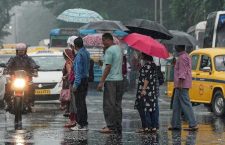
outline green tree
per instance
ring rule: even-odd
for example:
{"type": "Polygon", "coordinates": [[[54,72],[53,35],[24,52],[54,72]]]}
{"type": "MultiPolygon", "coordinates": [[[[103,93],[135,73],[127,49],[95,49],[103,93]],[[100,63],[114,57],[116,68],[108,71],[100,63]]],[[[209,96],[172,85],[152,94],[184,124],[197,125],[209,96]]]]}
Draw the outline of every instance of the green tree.
{"type": "Polygon", "coordinates": [[[176,29],[185,31],[191,26],[201,21],[205,20],[207,15],[212,12],[215,11],[223,10],[223,5],[224,7],[225,0],[171,0],[170,7],[169,7],[171,11],[171,21],[173,22],[172,29],[176,29]]]}
{"type": "Polygon", "coordinates": [[[81,8],[93,10],[97,12],[101,15],[102,15],[104,19],[108,19],[115,20],[125,21],[132,18],[143,18],[153,20],[154,12],[154,0],[147,0],[149,1],[143,0],[125,0],[127,1],[121,0],[112,1],[106,0],[78,0],[67,0],[63,1],[59,0],[55,0],[53,3],[47,2],[45,0],[44,5],[51,9],[57,17],[60,13],[67,9],[74,8],[81,8]]]}
{"type": "MultiPolygon", "coordinates": [[[[9,22],[11,17],[11,15],[9,13],[10,10],[13,6],[18,5],[23,1],[26,1],[24,0],[1,0],[0,3],[0,19],[1,17],[0,22],[0,41],[4,36],[9,35],[9,34],[10,33],[5,30],[4,29],[9,22]]],[[[1,40],[0,42],[1,44],[1,40]]]]}

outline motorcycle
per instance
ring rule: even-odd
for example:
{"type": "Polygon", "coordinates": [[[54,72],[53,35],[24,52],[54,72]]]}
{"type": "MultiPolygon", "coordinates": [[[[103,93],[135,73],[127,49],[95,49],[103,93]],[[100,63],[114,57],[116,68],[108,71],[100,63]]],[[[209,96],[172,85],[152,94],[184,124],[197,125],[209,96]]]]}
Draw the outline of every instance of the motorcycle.
{"type": "MultiPolygon", "coordinates": [[[[18,71],[14,71],[14,72],[10,77],[8,80],[7,84],[9,84],[10,89],[12,92],[11,100],[10,100],[12,105],[11,112],[11,113],[15,115],[15,123],[20,123],[22,120],[22,116],[24,109],[25,108],[27,104],[25,104],[25,97],[29,97],[25,95],[29,90],[29,89],[32,84],[32,82],[30,82],[29,76],[27,72],[23,70],[16,70],[18,71]]],[[[37,71],[38,65],[37,68],[35,68],[34,74],[31,75],[35,77],[37,76],[37,71]]],[[[4,64],[0,64],[0,67],[6,67],[6,65],[4,64]]],[[[6,71],[5,69],[4,74],[8,74],[7,69],[6,71]]]]}

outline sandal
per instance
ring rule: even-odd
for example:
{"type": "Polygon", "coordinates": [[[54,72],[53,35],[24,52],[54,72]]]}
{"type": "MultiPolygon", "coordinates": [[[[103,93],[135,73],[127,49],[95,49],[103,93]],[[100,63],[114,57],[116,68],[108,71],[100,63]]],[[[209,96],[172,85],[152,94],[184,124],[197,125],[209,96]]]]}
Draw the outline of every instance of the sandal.
{"type": "Polygon", "coordinates": [[[76,122],[72,121],[70,121],[63,126],[66,128],[70,128],[76,126],[76,122]]]}
{"type": "Polygon", "coordinates": [[[137,130],[136,133],[144,133],[149,131],[149,129],[147,128],[143,129],[145,128],[141,128],[137,130]]]}
{"type": "Polygon", "coordinates": [[[168,130],[173,131],[180,131],[181,129],[182,128],[173,127],[169,127],[168,130]]]}
{"type": "Polygon", "coordinates": [[[110,133],[112,133],[114,131],[112,130],[111,129],[107,127],[104,127],[98,132],[103,133],[107,133],[105,134],[110,133]]]}
{"type": "Polygon", "coordinates": [[[153,128],[149,130],[151,133],[156,133],[157,132],[157,128],[153,128]]]}
{"type": "Polygon", "coordinates": [[[197,131],[198,130],[198,126],[194,126],[194,127],[185,128],[182,130],[189,131],[197,131]]]}

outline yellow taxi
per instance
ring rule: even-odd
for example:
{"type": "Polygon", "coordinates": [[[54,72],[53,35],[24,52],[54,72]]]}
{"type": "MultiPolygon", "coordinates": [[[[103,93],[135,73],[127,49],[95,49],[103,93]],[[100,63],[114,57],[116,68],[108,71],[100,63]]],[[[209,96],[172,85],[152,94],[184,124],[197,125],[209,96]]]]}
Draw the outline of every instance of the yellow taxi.
{"type": "MultiPolygon", "coordinates": [[[[192,61],[192,87],[189,91],[190,99],[192,103],[195,103],[204,104],[212,111],[218,116],[221,116],[225,114],[225,102],[224,98],[225,92],[225,49],[217,48],[209,48],[205,49],[201,49],[195,50],[190,54],[192,61]]],[[[174,92],[173,81],[173,67],[169,67],[167,75],[167,79],[168,83],[167,86],[167,96],[172,97],[174,92]]]]}

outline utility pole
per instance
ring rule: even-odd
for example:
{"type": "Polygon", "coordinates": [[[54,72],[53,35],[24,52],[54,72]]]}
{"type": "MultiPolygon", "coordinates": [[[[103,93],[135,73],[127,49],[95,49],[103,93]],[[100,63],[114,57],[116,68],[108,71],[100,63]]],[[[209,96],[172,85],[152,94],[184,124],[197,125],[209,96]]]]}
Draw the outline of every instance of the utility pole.
{"type": "Polygon", "coordinates": [[[160,24],[164,25],[163,24],[163,0],[160,0],[160,24]]]}
{"type": "Polygon", "coordinates": [[[155,7],[154,11],[155,9],[155,20],[157,23],[157,0],[154,1],[155,7]]]}

